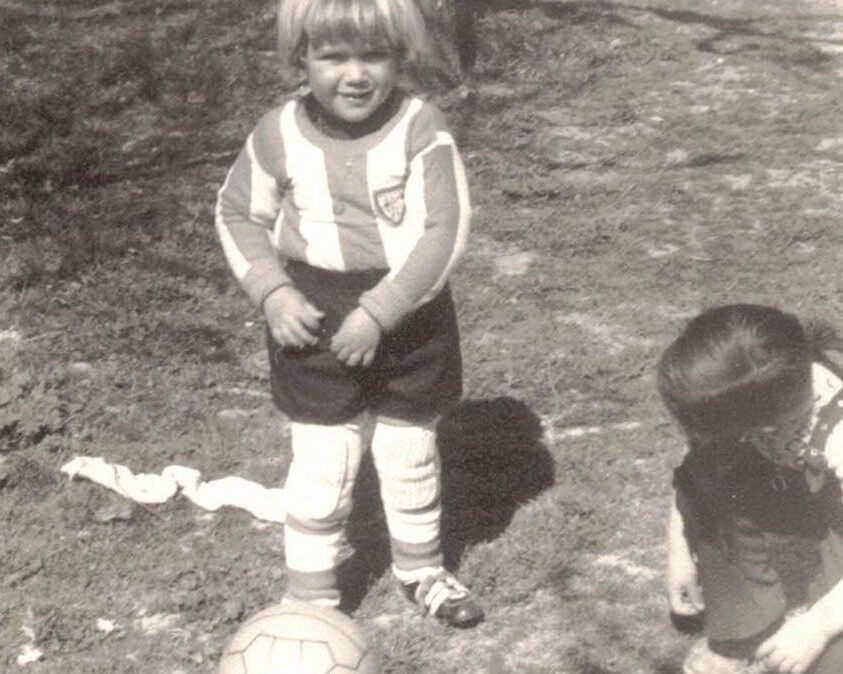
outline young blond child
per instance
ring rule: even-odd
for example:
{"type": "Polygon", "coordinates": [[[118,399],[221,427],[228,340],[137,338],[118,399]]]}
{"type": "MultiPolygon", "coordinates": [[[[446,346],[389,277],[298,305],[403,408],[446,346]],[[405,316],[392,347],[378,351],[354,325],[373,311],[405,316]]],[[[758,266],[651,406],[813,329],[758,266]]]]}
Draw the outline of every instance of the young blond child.
{"type": "Polygon", "coordinates": [[[226,258],[245,292],[266,317],[272,393],[277,407],[291,419],[293,458],[285,485],[288,508],[284,539],[290,598],[335,606],[341,601],[336,571],[344,556],[344,527],[351,508],[351,494],[363,450],[360,427],[367,412],[375,416],[371,445],[390,535],[394,574],[407,594],[426,612],[453,626],[470,626],[484,617],[472,594],[443,568],[440,534],[440,477],[434,428],[438,416],[458,401],[462,394],[461,359],[455,314],[447,279],[464,248],[469,226],[469,200],[463,164],[442,114],[432,106],[403,92],[397,85],[400,69],[426,47],[424,23],[412,0],[280,0],[278,19],[281,50],[306,79],[306,92],[265,115],[257,124],[219,191],[215,220],[226,258]]]}
{"type": "Polygon", "coordinates": [[[843,672],[843,504],[841,485],[843,466],[843,379],[828,357],[840,343],[830,330],[807,332],[795,317],[768,306],[740,304],[713,308],[694,318],[662,356],[658,370],[658,385],[664,403],[685,433],[690,450],[674,475],[675,498],[669,515],[667,584],[671,610],[680,617],[703,613],[706,637],[692,648],[683,666],[685,674],[754,674],[763,672],[833,674],[843,672]]]}

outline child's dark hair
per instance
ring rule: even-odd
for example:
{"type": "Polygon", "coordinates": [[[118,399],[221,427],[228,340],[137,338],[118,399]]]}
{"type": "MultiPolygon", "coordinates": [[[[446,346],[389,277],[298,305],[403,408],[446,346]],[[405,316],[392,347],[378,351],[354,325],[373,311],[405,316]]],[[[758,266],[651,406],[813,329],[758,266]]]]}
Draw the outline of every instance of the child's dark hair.
{"type": "Polygon", "coordinates": [[[658,365],[658,389],[665,404],[694,444],[736,439],[749,430],[774,423],[781,414],[791,408],[810,384],[812,363],[824,348],[816,341],[831,342],[835,333],[826,331],[824,335],[807,331],[796,317],[772,307],[752,304],[736,304],[712,308],[695,317],[663,354],[658,365]]]}

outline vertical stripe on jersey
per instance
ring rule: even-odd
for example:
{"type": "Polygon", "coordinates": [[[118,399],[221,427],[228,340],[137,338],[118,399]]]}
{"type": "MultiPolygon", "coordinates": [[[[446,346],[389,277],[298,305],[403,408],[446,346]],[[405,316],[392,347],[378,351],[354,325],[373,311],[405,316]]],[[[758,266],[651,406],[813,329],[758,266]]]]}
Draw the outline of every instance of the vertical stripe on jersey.
{"type": "MultiPolygon", "coordinates": [[[[244,171],[238,162],[230,169],[224,182],[218,193],[215,211],[215,224],[224,254],[236,279],[241,282],[251,268],[251,264],[241,251],[229,229],[223,204],[224,198],[235,173],[244,171]]],[[[241,176],[236,180],[244,180],[241,176]]],[[[246,166],[246,173],[248,173],[248,166],[246,166]]]]}
{"type": "Polygon", "coordinates": [[[237,279],[241,282],[253,265],[250,261],[265,256],[268,240],[268,228],[275,217],[275,210],[280,204],[280,197],[273,205],[271,194],[277,194],[275,179],[264,172],[255,157],[253,135],[249,135],[244,149],[230,170],[218,194],[215,222],[225,254],[237,279]],[[269,194],[261,194],[261,189],[269,194]]]}
{"type": "Polygon", "coordinates": [[[367,164],[365,152],[328,152],[325,157],[329,189],[339,203],[339,209],[334,216],[338,232],[342,256],[345,262],[345,268],[351,270],[385,268],[383,248],[374,224],[374,215],[370,201],[367,183],[367,164]]]}
{"type": "Polygon", "coordinates": [[[470,208],[467,183],[464,168],[449,133],[439,132],[436,141],[412,160],[409,173],[418,181],[408,185],[408,199],[423,201],[423,206],[418,205],[425,214],[424,238],[409,253],[413,255],[403,267],[393,269],[391,277],[402,286],[416,289],[423,288],[427,291],[412,298],[418,305],[433,298],[442,288],[456,262],[464,252],[469,228],[470,208]]]}
{"type": "Polygon", "coordinates": [[[259,304],[268,292],[284,282],[285,276],[276,257],[270,233],[282,201],[282,186],[286,179],[283,173],[283,148],[278,114],[270,113],[263,117],[249,137],[218,193],[215,216],[215,224],[225,254],[233,273],[254,303],[259,304]]]}
{"type": "Polygon", "coordinates": [[[288,216],[297,211],[298,221],[288,223],[292,227],[296,227],[305,243],[305,260],[313,266],[340,271],[347,269],[342,253],[338,228],[334,219],[333,204],[329,186],[324,152],[305,138],[299,130],[295,120],[295,103],[290,103],[283,109],[281,117],[282,132],[286,143],[286,173],[293,178],[291,198],[297,208],[289,210],[288,216]]]}
{"type": "Polygon", "coordinates": [[[251,171],[249,202],[249,219],[270,226],[274,221],[281,202],[281,196],[278,189],[276,177],[267,172],[262,166],[255,149],[255,137],[253,133],[247,140],[246,149],[251,171]]]}
{"type": "Polygon", "coordinates": [[[372,200],[371,207],[388,269],[395,270],[401,267],[424,233],[426,212],[424,208],[422,176],[408,171],[406,152],[407,137],[409,124],[424,104],[418,99],[413,99],[403,117],[386,138],[368,152],[367,164],[368,191],[372,200]],[[400,224],[395,224],[379,214],[375,201],[377,191],[404,184],[405,217],[400,224]]]}
{"type": "MultiPolygon", "coordinates": [[[[448,134],[440,132],[436,135],[440,141],[446,143],[449,147],[449,153],[453,174],[454,195],[457,201],[457,225],[449,258],[432,288],[419,302],[425,302],[435,297],[445,284],[454,267],[462,257],[467,246],[470,226],[471,211],[470,196],[465,168],[460,155],[457,151],[452,137],[448,134]]],[[[429,193],[426,193],[426,201],[430,204],[429,193]]]]}

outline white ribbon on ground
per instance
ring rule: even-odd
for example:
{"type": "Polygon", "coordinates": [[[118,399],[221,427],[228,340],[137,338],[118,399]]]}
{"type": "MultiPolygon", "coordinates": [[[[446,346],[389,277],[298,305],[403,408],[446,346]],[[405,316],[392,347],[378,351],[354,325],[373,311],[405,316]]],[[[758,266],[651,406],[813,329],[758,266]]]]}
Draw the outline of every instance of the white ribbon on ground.
{"type": "Polygon", "coordinates": [[[61,472],[66,473],[71,479],[80,476],[106,487],[126,498],[145,504],[163,503],[179,492],[201,508],[214,512],[224,506],[238,507],[246,510],[260,520],[283,523],[285,519],[284,488],[268,488],[245,478],[230,476],[205,482],[200,481],[200,471],[188,467],[177,465],[168,466],[159,474],[144,473],[136,475],[126,466],[107,462],[101,457],[78,456],[61,467],[61,472]]]}

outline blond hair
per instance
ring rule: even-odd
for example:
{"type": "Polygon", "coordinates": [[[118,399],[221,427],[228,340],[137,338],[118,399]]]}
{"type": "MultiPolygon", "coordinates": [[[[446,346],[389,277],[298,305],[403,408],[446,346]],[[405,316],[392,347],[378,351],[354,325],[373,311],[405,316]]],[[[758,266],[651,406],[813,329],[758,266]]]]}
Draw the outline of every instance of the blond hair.
{"type": "Polygon", "coordinates": [[[321,44],[331,42],[358,42],[387,48],[405,62],[416,61],[428,48],[428,39],[423,19],[413,0],[278,0],[278,29],[279,47],[282,57],[292,67],[299,67],[309,43],[321,44]]]}

